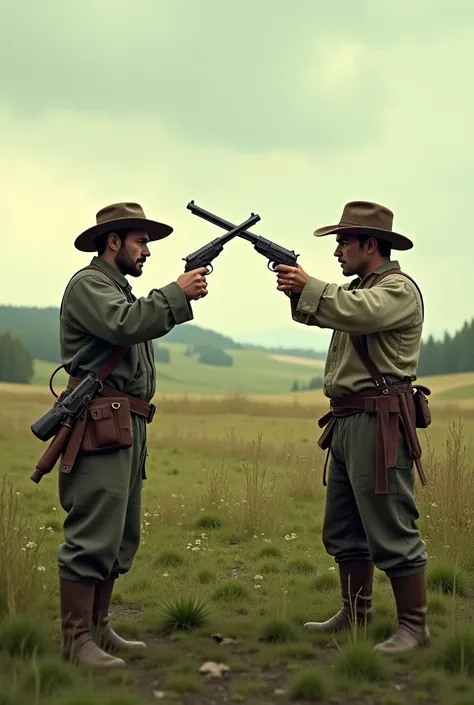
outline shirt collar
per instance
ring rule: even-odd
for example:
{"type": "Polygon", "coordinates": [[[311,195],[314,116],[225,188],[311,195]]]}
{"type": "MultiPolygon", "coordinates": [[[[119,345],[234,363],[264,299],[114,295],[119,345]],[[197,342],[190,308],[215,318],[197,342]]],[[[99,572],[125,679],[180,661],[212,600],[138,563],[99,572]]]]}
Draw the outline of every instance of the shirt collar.
{"type": "Polygon", "coordinates": [[[351,288],[359,287],[360,284],[366,284],[371,277],[375,277],[387,271],[394,269],[400,269],[400,263],[396,260],[389,260],[389,261],[381,265],[376,269],[362,279],[358,277],[351,283],[351,288]]]}
{"type": "Polygon", "coordinates": [[[118,270],[105,260],[97,256],[94,256],[90,263],[100,268],[104,271],[110,276],[124,289],[131,289],[130,283],[128,281],[118,270]]]}

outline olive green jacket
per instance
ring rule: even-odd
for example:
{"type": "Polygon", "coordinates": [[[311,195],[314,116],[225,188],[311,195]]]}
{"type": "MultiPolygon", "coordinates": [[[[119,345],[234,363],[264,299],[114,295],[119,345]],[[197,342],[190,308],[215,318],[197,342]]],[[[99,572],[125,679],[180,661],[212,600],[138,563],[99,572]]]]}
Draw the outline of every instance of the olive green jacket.
{"type": "Polygon", "coordinates": [[[192,309],[178,284],[173,282],[157,289],[152,289],[147,297],[135,298],[128,280],[113,267],[98,257],[94,257],[90,262],[100,267],[111,276],[114,282],[105,274],[96,270],[81,270],[74,275],[66,286],[60,309],[60,342],[62,362],[67,373],[75,377],[80,377],[89,372],[97,373],[115,346],[131,345],[130,349],[107,378],[106,383],[137,398],[150,402],[156,392],[156,372],[152,340],[163,336],[170,332],[176,325],[193,319],[192,309]]]}
{"type": "Polygon", "coordinates": [[[373,380],[358,356],[349,338],[350,333],[366,334],[369,354],[388,382],[394,382],[405,377],[415,380],[420,349],[423,320],[422,300],[416,286],[407,278],[395,273],[388,276],[372,288],[358,288],[368,284],[377,275],[395,267],[400,268],[398,261],[390,261],[362,280],[358,278],[343,286],[310,277],[301,294],[290,296],[292,319],[300,323],[334,330],[326,360],[324,385],[323,390],[326,396],[332,397],[350,394],[374,385],[373,380]]]}

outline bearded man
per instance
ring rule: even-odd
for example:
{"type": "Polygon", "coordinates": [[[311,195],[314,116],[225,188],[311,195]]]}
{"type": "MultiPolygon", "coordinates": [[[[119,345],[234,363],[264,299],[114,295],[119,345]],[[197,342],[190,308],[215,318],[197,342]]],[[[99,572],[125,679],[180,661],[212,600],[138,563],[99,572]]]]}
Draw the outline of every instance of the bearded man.
{"type": "Polygon", "coordinates": [[[337,246],[334,253],[341,265],[343,276],[356,277],[344,287],[309,275],[300,267],[277,266],[277,288],[290,296],[292,319],[302,324],[334,329],[325,366],[324,393],[330,400],[331,411],[320,421],[320,427],[328,424],[318,444],[328,451],[329,461],[323,535],[323,545],[338,565],[343,607],[326,622],[306,622],[305,627],[316,632],[333,633],[350,627],[355,618],[360,623],[371,620],[374,565],[384,572],[390,580],[397,607],[398,629],[388,640],[374,647],[381,653],[397,653],[429,644],[429,633],[426,622],[427,604],[425,572],[427,560],[425,545],[416,526],[419,515],[414,497],[414,459],[423,483],[424,479],[416,427],[426,427],[430,421],[425,394],[430,390],[414,390],[423,324],[423,299],[416,283],[401,271],[398,261],[391,259],[391,250],[408,250],[414,245],[408,238],[393,231],[393,213],[386,207],[371,202],[357,201],[346,204],[339,224],[316,229],[314,236],[336,235],[337,246]],[[417,403],[423,404],[426,415],[417,425],[417,403]]]}
{"type": "Polygon", "coordinates": [[[116,203],[97,212],[95,224],[76,238],[74,247],[83,252],[96,252],[89,265],[74,274],[65,289],[60,308],[60,338],[62,363],[69,376],[68,388],[75,387],[88,372],[105,378],[98,402],[88,413],[87,420],[76,426],[63,456],[59,476],[59,494],[61,506],[67,514],[64,523],[64,543],[59,547],[58,558],[63,656],[89,665],[107,668],[124,666],[126,661],[112,655],[111,651],[145,648],[144,642],[124,640],[111,629],[108,612],[115,581],[130,570],[140,542],[141,520],[141,497],[147,453],[147,425],[152,419],[155,408],[151,401],[155,393],[155,370],[153,340],[165,336],[177,325],[194,319],[190,302],[207,296],[206,267],[185,273],[160,288],[153,288],[146,297],[136,298],[126,277],[140,277],[150,254],[149,243],[169,236],[173,230],[171,226],[146,218],[141,205],[134,203],[116,203]]]}

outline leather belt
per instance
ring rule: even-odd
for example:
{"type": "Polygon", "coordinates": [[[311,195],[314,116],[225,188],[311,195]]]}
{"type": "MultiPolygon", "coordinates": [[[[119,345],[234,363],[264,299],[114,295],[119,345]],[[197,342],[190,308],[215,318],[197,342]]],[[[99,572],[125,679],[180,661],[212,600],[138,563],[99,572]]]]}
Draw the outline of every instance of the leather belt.
{"type": "MultiPolygon", "coordinates": [[[[69,442],[63,456],[60,468],[61,472],[68,474],[71,472],[76,459],[79,452],[85,428],[86,418],[84,414],[77,422],[72,431],[69,442]]],[[[98,397],[123,397],[129,399],[130,409],[131,412],[144,417],[149,424],[153,418],[156,410],[155,405],[145,402],[123,392],[120,392],[114,388],[103,385],[101,389],[98,393],[98,397]]],[[[71,389],[77,387],[81,380],[80,378],[69,377],[67,388],[71,389]]]]}
{"type": "MultiPolygon", "coordinates": [[[[151,423],[154,417],[156,410],[156,405],[143,401],[109,386],[103,385],[101,390],[97,393],[99,397],[124,397],[128,399],[131,412],[146,418],[146,423],[151,423]]],[[[69,377],[68,382],[68,388],[76,388],[81,381],[79,378],[69,377]]]]}
{"type": "MultiPolygon", "coordinates": [[[[341,397],[333,398],[330,403],[330,411],[318,420],[319,427],[326,427],[318,441],[318,445],[324,450],[330,450],[332,436],[337,418],[353,415],[362,412],[376,414],[377,418],[376,471],[375,493],[385,495],[388,491],[388,468],[396,465],[397,460],[399,425],[401,421],[411,456],[414,460],[422,484],[426,485],[426,479],[421,462],[422,450],[416,433],[415,409],[413,398],[413,386],[409,383],[398,383],[391,385],[387,385],[387,389],[383,391],[368,389],[358,393],[341,397]]],[[[326,485],[327,456],[324,471],[324,484],[326,485]]]]}

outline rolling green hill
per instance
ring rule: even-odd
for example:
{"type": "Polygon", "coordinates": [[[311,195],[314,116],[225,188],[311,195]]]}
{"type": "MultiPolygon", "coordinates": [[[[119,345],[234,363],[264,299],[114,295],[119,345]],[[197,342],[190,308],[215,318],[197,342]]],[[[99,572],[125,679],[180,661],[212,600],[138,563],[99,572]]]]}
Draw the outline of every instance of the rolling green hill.
{"type": "MultiPolygon", "coordinates": [[[[163,394],[231,394],[235,393],[256,394],[283,394],[290,391],[294,380],[307,385],[311,377],[321,376],[323,361],[307,361],[301,365],[295,357],[296,362],[279,361],[269,354],[253,351],[231,349],[225,351],[233,357],[234,363],[232,367],[220,367],[200,364],[195,357],[185,356],[186,344],[169,343],[165,346],[170,350],[171,362],[167,364],[157,363],[157,392],[163,394]]],[[[50,374],[57,365],[55,364],[36,360],[33,384],[47,387],[50,374]]],[[[56,391],[60,390],[66,381],[66,376],[62,370],[55,376],[53,384],[56,391]]]]}
{"type": "MultiPolygon", "coordinates": [[[[17,337],[25,344],[33,358],[44,361],[60,362],[59,338],[59,309],[54,307],[43,308],[0,305],[0,334],[8,332],[17,337]]],[[[319,360],[324,360],[326,356],[326,351],[317,351],[313,349],[303,349],[291,345],[291,335],[286,348],[277,347],[267,348],[262,346],[236,342],[231,338],[215,331],[188,322],[175,327],[166,337],[165,343],[178,343],[190,345],[205,345],[220,349],[243,350],[250,350],[271,353],[277,353],[319,360]]],[[[161,344],[161,339],[155,343],[161,344]]]]}

